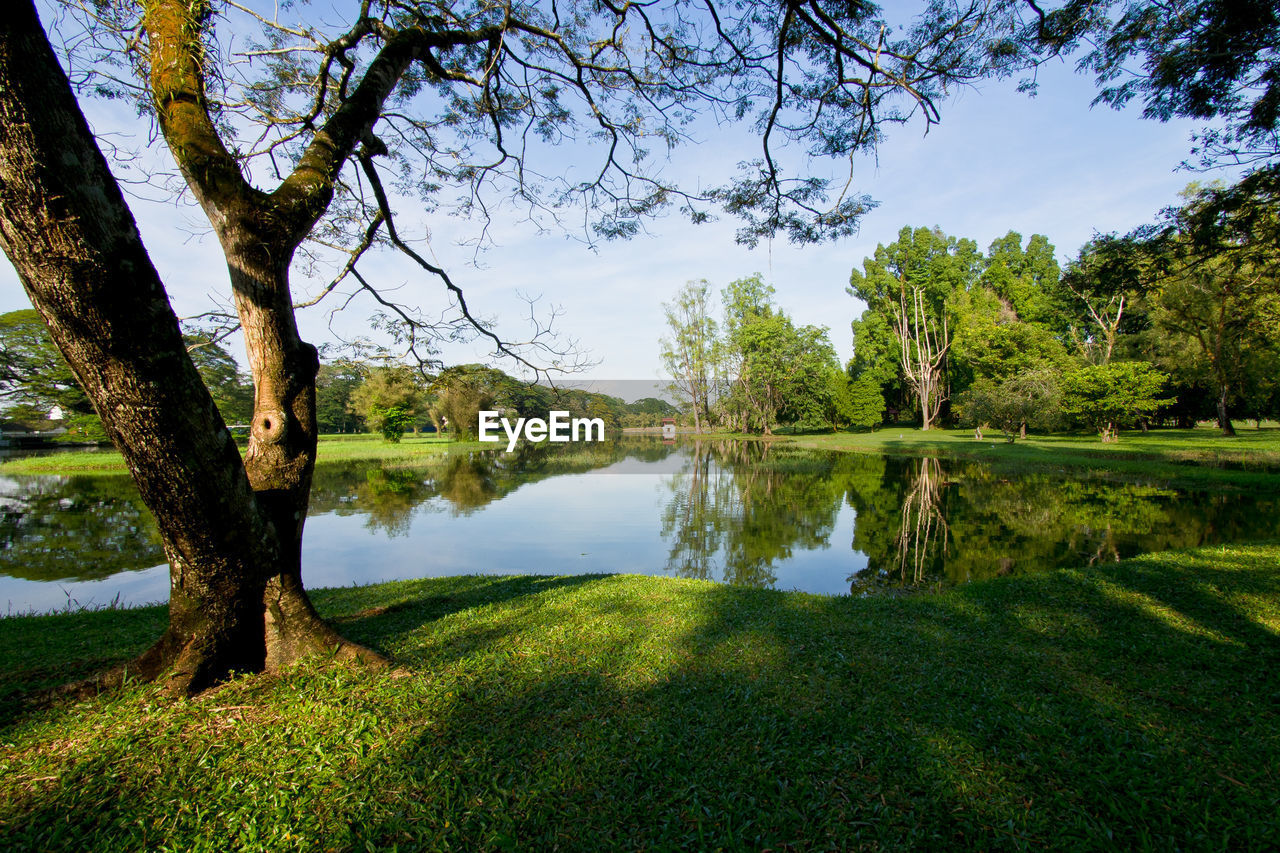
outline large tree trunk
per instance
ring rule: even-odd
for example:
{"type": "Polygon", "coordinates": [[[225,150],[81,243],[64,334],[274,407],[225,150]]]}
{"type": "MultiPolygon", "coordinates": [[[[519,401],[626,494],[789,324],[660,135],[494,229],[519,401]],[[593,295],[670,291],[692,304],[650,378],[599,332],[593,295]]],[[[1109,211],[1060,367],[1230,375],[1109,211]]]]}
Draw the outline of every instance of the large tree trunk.
{"type": "Polygon", "coordinates": [[[1216,405],[1218,425],[1224,436],[1235,436],[1236,432],[1229,416],[1227,409],[1227,401],[1229,394],[1229,389],[1227,383],[1221,381],[1216,405]]]}
{"type": "Polygon", "coordinates": [[[177,321],[128,209],[29,3],[18,3],[0,17],[0,245],[16,267],[29,296],[102,419],[156,520],[171,569],[170,625],[165,635],[131,670],[145,677],[164,677],[172,692],[191,693],[216,683],[234,671],[254,671],[278,665],[318,645],[338,646],[337,637],[320,623],[302,591],[298,570],[299,547],[315,445],[314,398],[315,352],[297,341],[285,362],[289,379],[265,396],[260,382],[248,472],[209,394],[185,350],[177,321]],[[289,445],[310,443],[302,464],[279,469],[274,438],[283,432],[289,445]],[[289,412],[283,429],[264,412],[289,412]]]}
{"type": "Polygon", "coordinates": [[[301,339],[295,323],[287,277],[295,246],[273,234],[270,224],[251,214],[231,220],[221,220],[219,233],[226,257],[255,387],[254,413],[244,465],[260,508],[280,535],[280,554],[268,572],[265,587],[265,651],[268,670],[305,654],[335,650],[340,657],[367,655],[367,651],[345,641],[318,617],[305,593],[301,578],[301,549],[317,447],[315,380],[319,365],[316,349],[301,339]]]}

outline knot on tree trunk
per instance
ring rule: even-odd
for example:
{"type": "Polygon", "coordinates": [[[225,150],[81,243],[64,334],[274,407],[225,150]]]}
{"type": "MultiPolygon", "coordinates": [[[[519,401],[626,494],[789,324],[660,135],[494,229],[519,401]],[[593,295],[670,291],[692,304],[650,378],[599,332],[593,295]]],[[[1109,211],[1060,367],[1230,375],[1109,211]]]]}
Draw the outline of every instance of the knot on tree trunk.
{"type": "Polygon", "coordinates": [[[268,444],[277,444],[282,442],[286,434],[287,416],[283,410],[276,409],[257,412],[252,428],[253,436],[256,441],[268,444]]]}

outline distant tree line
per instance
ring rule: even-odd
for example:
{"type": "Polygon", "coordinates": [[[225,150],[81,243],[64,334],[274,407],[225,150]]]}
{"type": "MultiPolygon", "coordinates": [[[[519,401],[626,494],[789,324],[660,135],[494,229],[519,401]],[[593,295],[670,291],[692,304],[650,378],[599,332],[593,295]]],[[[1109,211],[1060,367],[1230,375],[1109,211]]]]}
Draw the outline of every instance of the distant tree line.
{"type": "Polygon", "coordinates": [[[408,431],[424,430],[448,433],[461,439],[475,439],[480,410],[496,410],[506,417],[546,417],[550,410],[568,411],[570,417],[600,418],[608,429],[659,426],[662,418],[675,415],[679,409],[663,399],[646,398],[630,402],[598,392],[530,383],[485,365],[471,364],[448,367],[431,376],[402,364],[377,364],[348,358],[322,364],[317,379],[317,418],[321,433],[376,432],[395,442],[408,431]]]}
{"type": "Polygon", "coordinates": [[[940,423],[999,428],[1011,441],[1031,429],[1086,428],[1110,442],[1120,429],[1157,424],[1187,426],[1213,418],[1225,434],[1234,434],[1232,419],[1280,417],[1280,232],[1276,217],[1277,179],[1270,173],[1257,173],[1238,187],[1189,186],[1181,206],[1165,211],[1160,221],[1123,236],[1101,235],[1086,244],[1063,271],[1047,238],[1035,234],[1025,243],[1015,231],[993,242],[984,255],[973,241],[952,237],[935,228],[902,228],[895,243],[882,245],[851,274],[849,292],[868,306],[853,326],[855,352],[848,371],[853,383],[866,382],[884,394],[888,420],[917,423],[926,429],[940,423]]]}
{"type": "MultiPolygon", "coordinates": [[[[550,409],[567,410],[571,417],[600,417],[609,428],[660,426],[662,418],[676,416],[678,408],[664,399],[646,398],[631,402],[596,392],[532,384],[477,363],[446,368],[432,377],[404,364],[341,357],[321,364],[317,377],[317,421],[321,433],[381,433],[388,441],[399,441],[406,432],[436,431],[473,439],[480,409],[494,408],[511,417],[545,417],[550,409]]],[[[65,430],[54,440],[84,442],[108,440],[100,420],[35,310],[29,309],[0,314],[0,418],[11,425],[38,431],[65,430]]],[[[249,423],[253,409],[253,382],[228,350],[206,333],[197,331],[185,335],[192,359],[229,426],[249,423]]]]}

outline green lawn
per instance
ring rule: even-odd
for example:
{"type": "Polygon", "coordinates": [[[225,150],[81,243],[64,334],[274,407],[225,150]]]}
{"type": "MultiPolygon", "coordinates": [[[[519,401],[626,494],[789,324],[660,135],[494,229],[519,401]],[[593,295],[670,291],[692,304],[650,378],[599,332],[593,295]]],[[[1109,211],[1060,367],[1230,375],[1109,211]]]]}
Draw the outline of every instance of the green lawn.
{"type": "MultiPolygon", "coordinates": [[[[476,442],[454,442],[434,434],[418,436],[407,435],[397,444],[386,442],[380,435],[361,434],[357,435],[325,435],[320,437],[317,454],[317,463],[356,461],[402,462],[446,452],[450,449],[490,447],[476,442]]],[[[40,456],[28,456],[7,461],[0,465],[0,474],[127,474],[121,455],[117,450],[105,449],[73,451],[40,456]]]]}
{"type": "MultiPolygon", "coordinates": [[[[806,447],[856,452],[961,455],[992,461],[1034,465],[1088,467],[1124,473],[1158,473],[1171,482],[1191,484],[1205,480],[1275,487],[1275,474],[1280,473],[1280,427],[1240,428],[1237,437],[1227,438],[1210,428],[1124,432],[1119,443],[1103,444],[1095,436],[1078,434],[1034,435],[1010,444],[997,432],[988,431],[983,441],[974,441],[972,430],[950,429],[921,430],[910,428],[887,427],[870,432],[815,433],[778,436],[806,447]]],[[[321,435],[317,463],[353,461],[407,462],[451,449],[495,448],[494,444],[451,442],[434,435],[406,436],[400,444],[391,444],[374,435],[321,435]]],[[[0,464],[0,474],[51,474],[126,473],[118,451],[103,449],[14,459],[0,464]]],[[[703,438],[760,437],[717,434],[703,438]]]]}
{"type": "Polygon", "coordinates": [[[317,665],[280,678],[246,678],[187,703],[167,701],[151,687],[133,686],[89,701],[24,711],[15,694],[135,653],[160,631],[163,609],[0,619],[0,687],[10,719],[0,731],[0,849],[661,849],[1276,849],[1280,834],[1280,545],[1266,545],[1153,555],[1100,568],[977,582],[936,596],[895,599],[832,598],[650,577],[450,578],[316,592],[317,605],[350,636],[389,654],[411,672],[397,676],[317,665]]]}
{"type": "Polygon", "coordinates": [[[1071,434],[1033,435],[1009,444],[1000,432],[988,430],[982,441],[975,440],[972,429],[935,429],[927,431],[912,428],[886,427],[869,432],[808,433],[780,437],[806,447],[854,452],[962,456],[1000,464],[1085,467],[1104,472],[1158,476],[1173,484],[1188,485],[1205,482],[1219,482],[1275,488],[1280,470],[1280,428],[1239,428],[1236,437],[1223,437],[1218,430],[1202,427],[1190,430],[1169,429],[1123,432],[1118,442],[1104,444],[1094,435],[1071,434]]]}

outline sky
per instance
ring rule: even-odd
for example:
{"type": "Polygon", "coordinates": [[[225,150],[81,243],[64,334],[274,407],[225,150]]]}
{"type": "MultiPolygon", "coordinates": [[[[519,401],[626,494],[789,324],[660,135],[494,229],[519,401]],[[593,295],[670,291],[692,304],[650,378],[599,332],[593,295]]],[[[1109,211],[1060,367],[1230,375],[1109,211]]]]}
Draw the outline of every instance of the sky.
{"type": "MultiPolygon", "coordinates": [[[[516,341],[527,333],[528,297],[539,297],[535,311],[559,310],[554,326],[588,352],[594,365],[576,379],[596,381],[596,389],[609,391],[613,380],[629,380],[636,389],[662,377],[658,341],[665,330],[662,307],[687,280],[707,279],[717,291],[731,281],[758,272],[776,288],[776,303],[798,323],[825,326],[842,361],[853,355],[849,325],[863,307],[845,292],[850,271],[905,226],[939,226],[950,235],[974,239],[982,248],[1009,231],[1046,234],[1064,264],[1094,233],[1124,232],[1154,219],[1191,180],[1232,179],[1232,174],[1201,174],[1177,169],[1188,155],[1194,123],[1143,121],[1139,110],[1089,106],[1096,92],[1091,78],[1060,62],[1041,69],[1037,97],[1016,92],[1015,81],[990,81],[964,90],[941,106],[942,120],[925,135],[921,124],[893,128],[875,157],[857,162],[853,187],[880,202],[864,219],[856,237],[800,249],[779,239],[750,249],[734,244],[735,223],[728,219],[696,227],[674,215],[652,222],[644,236],[589,247],[560,233],[541,233],[499,218],[491,234],[493,245],[478,255],[469,244],[476,227],[446,215],[414,216],[412,204],[403,209],[401,227],[420,239],[419,247],[450,272],[478,316],[495,319],[499,332],[516,341]]],[[[180,316],[197,313],[229,298],[224,259],[199,210],[151,187],[134,187],[129,198],[144,239],[180,316]]],[[[758,155],[752,128],[741,126],[675,150],[667,167],[681,177],[707,185],[732,161],[758,155]]],[[[445,305],[443,287],[397,257],[373,257],[367,273],[400,300],[420,304],[433,314],[445,305]]],[[[358,297],[342,312],[332,316],[333,298],[298,315],[303,338],[321,344],[366,333],[373,303],[358,297]]],[[[95,132],[114,141],[146,146],[149,132],[124,105],[92,100],[83,104],[95,132]]],[[[11,265],[0,260],[0,312],[30,307],[11,265]]],[[[484,360],[487,347],[454,345],[441,353],[447,364],[484,360]]],[[[329,280],[294,269],[295,296],[305,296],[329,280]]],[[[229,346],[243,362],[241,344],[234,339],[229,346]]],[[[157,142],[151,156],[168,156],[157,142]]],[[[516,372],[509,362],[494,365],[516,372]]]]}

